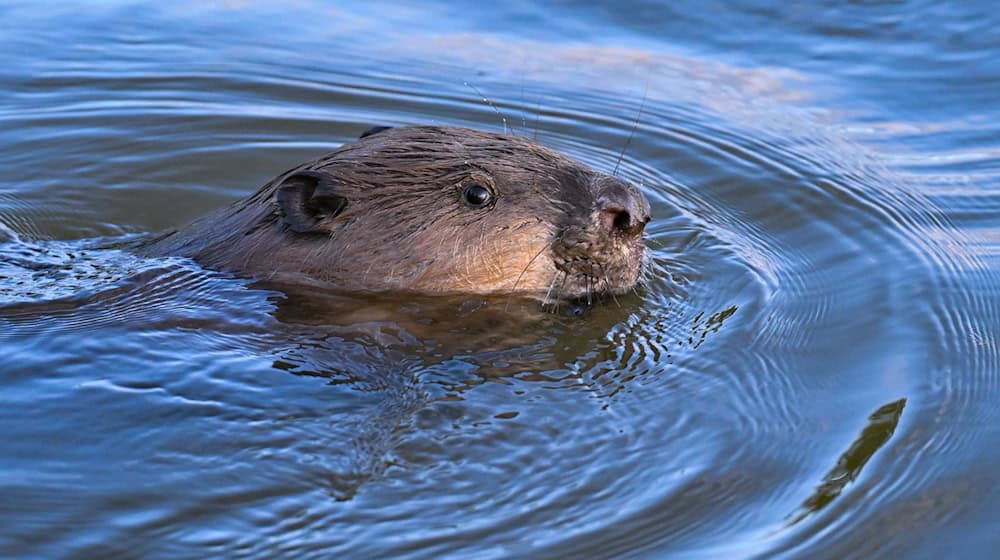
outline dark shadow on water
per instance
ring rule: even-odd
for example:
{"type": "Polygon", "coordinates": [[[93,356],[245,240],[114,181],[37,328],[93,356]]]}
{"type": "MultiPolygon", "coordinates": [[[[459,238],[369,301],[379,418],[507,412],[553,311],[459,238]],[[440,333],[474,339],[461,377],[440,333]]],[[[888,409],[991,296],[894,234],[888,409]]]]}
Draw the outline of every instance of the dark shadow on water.
{"type": "Polygon", "coordinates": [[[430,296],[414,294],[356,294],[321,287],[279,285],[261,282],[254,286],[267,289],[280,332],[276,336],[273,367],[293,375],[319,378],[343,391],[365,393],[366,404],[343,419],[352,425],[342,431],[348,439],[336,443],[345,460],[327,474],[328,493],[337,501],[352,501],[362,486],[394,467],[393,451],[403,439],[420,430],[418,416],[421,411],[433,409],[434,403],[462,401],[468,392],[490,381],[505,383],[511,378],[558,384],[567,366],[588,350],[613,354],[602,342],[609,331],[639,308],[642,299],[634,294],[588,309],[583,314],[576,306],[554,309],[529,298],[474,295],[430,296]]]}
{"type": "Polygon", "coordinates": [[[856,480],[864,467],[880,448],[887,443],[895,431],[907,400],[903,398],[882,406],[869,416],[869,423],[847,450],[841,455],[833,469],[829,471],[815,491],[790,518],[788,525],[792,526],[823,509],[839,496],[848,484],[856,480]]]}

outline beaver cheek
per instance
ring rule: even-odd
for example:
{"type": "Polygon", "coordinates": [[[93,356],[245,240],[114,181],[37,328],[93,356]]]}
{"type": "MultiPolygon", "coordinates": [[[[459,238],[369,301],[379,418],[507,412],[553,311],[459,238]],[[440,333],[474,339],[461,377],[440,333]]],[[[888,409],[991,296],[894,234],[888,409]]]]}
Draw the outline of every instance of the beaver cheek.
{"type": "Polygon", "coordinates": [[[495,252],[497,265],[495,267],[498,284],[509,290],[539,291],[548,289],[555,278],[556,269],[553,263],[552,247],[555,236],[554,228],[542,222],[537,222],[521,226],[513,235],[506,234],[504,243],[495,252]]]}

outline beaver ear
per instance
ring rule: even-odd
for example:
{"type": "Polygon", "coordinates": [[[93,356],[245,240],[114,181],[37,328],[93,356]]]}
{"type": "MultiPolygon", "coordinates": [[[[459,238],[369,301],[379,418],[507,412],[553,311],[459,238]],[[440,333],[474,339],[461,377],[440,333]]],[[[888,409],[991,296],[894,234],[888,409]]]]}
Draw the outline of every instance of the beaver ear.
{"type": "Polygon", "coordinates": [[[393,127],[387,126],[375,126],[362,133],[359,137],[359,139],[364,138],[390,129],[393,127]]]}
{"type": "Polygon", "coordinates": [[[283,223],[290,229],[298,233],[323,233],[327,231],[319,226],[323,220],[336,216],[346,208],[348,201],[336,194],[336,185],[329,175],[313,171],[300,171],[286,178],[278,187],[276,197],[282,216],[283,223]]]}

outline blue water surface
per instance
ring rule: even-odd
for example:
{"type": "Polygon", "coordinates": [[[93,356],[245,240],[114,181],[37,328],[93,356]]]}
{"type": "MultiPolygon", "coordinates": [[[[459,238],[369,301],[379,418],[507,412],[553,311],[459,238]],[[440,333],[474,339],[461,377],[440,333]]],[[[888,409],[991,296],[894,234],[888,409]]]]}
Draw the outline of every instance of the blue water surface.
{"type": "Polygon", "coordinates": [[[1000,543],[1000,410],[1000,16],[992,2],[429,2],[233,2],[0,3],[0,496],[0,556],[14,558],[512,558],[635,557],[666,558],[989,558],[1000,543]],[[143,259],[128,249],[137,241],[247,195],[282,171],[354,138],[372,125],[444,123],[526,135],[639,186],[651,202],[649,282],[642,289],[574,316],[507,298],[356,298],[326,291],[267,285],[179,258],[143,259]]]}

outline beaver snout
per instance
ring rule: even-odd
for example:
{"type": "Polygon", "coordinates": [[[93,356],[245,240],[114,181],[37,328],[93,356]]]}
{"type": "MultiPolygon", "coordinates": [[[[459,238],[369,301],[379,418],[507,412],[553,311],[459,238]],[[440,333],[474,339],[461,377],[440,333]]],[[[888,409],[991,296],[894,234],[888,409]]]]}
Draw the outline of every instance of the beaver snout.
{"type": "Polygon", "coordinates": [[[600,225],[607,235],[639,236],[650,219],[649,204],[644,195],[634,187],[620,182],[615,181],[604,186],[600,191],[597,198],[598,217],[600,225]]]}

